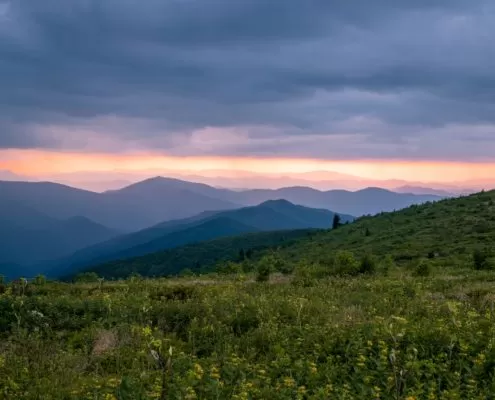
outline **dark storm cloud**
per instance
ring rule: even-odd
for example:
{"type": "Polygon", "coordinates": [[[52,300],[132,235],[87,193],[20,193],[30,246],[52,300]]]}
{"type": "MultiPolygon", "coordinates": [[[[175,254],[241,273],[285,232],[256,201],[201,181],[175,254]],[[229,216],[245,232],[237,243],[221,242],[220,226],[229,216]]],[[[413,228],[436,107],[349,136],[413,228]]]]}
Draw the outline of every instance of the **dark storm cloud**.
{"type": "MultiPolygon", "coordinates": [[[[0,147],[72,146],[82,140],[64,140],[61,127],[65,127],[68,135],[76,135],[88,127],[121,141],[136,140],[183,154],[207,151],[200,147],[187,147],[193,132],[207,127],[250,128],[243,131],[247,145],[233,141],[231,147],[209,148],[210,153],[253,154],[272,151],[276,145],[283,154],[298,155],[333,156],[331,148],[325,151],[315,145],[315,136],[356,135],[347,143],[359,143],[359,150],[338,145],[341,156],[387,156],[398,150],[408,154],[427,143],[406,147],[419,138],[437,134],[437,139],[428,139],[428,146],[446,142],[462,125],[467,127],[462,140],[469,140],[469,126],[482,125],[489,136],[495,117],[495,52],[491,39],[495,33],[495,8],[490,0],[377,0],[373,1],[285,0],[210,1],[206,0],[44,0],[13,0],[0,8],[0,147]]],[[[448,157],[448,146],[442,146],[436,156],[448,157]]],[[[475,149],[466,156],[477,156],[475,149]]]]}

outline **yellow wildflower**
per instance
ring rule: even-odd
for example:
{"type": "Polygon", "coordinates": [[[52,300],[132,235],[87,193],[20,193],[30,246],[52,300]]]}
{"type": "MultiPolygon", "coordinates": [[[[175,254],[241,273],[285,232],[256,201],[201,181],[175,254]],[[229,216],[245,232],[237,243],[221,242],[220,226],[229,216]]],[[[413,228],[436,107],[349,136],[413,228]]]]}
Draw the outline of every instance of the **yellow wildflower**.
{"type": "Polygon", "coordinates": [[[196,363],[194,365],[194,372],[197,379],[202,379],[204,373],[203,369],[200,364],[196,363]]]}
{"type": "Polygon", "coordinates": [[[285,377],[284,380],[284,385],[287,387],[293,387],[295,384],[295,382],[293,378],[289,377],[285,377]]]}
{"type": "Polygon", "coordinates": [[[152,331],[150,327],[148,326],[147,326],[142,329],[143,336],[147,337],[152,335],[152,331]]]}

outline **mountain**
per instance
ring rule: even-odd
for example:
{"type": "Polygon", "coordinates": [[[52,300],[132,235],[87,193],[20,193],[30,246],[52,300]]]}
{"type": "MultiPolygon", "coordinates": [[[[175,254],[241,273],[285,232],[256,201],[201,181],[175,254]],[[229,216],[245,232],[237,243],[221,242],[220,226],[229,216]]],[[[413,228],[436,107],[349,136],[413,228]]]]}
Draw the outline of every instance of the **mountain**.
{"type": "Polygon", "coordinates": [[[239,206],[223,199],[210,197],[207,193],[216,193],[216,189],[204,185],[164,178],[154,178],[117,190],[98,193],[49,182],[12,182],[0,181],[0,191],[3,199],[27,206],[50,217],[60,219],[66,219],[77,216],[83,216],[103,225],[117,230],[130,232],[145,228],[168,219],[189,217],[206,210],[220,210],[238,208],[239,206]]]}
{"type": "Polygon", "coordinates": [[[406,185],[398,187],[393,190],[398,193],[406,193],[420,195],[432,195],[444,197],[455,197],[456,195],[455,193],[440,189],[435,189],[427,187],[417,186],[406,185]]]}
{"type": "MultiPolygon", "coordinates": [[[[271,200],[256,206],[218,212],[205,212],[193,217],[180,220],[168,221],[138,232],[119,236],[110,240],[78,251],[68,258],[58,261],[52,265],[51,274],[57,274],[61,271],[77,268],[99,263],[143,255],[191,243],[213,239],[219,237],[236,235],[241,233],[313,228],[327,228],[331,226],[334,213],[327,210],[310,208],[293,204],[285,200],[271,200]]],[[[354,217],[347,215],[341,215],[342,222],[352,221],[354,217]]],[[[40,267],[45,270],[48,266],[40,267]]]]}
{"type": "Polygon", "coordinates": [[[316,208],[327,208],[339,213],[343,213],[358,216],[401,209],[409,206],[413,204],[417,204],[429,201],[437,201],[444,197],[433,195],[419,195],[408,193],[398,193],[379,188],[368,188],[356,191],[339,190],[321,191],[307,187],[291,187],[272,190],[266,190],[262,189],[228,193],[228,200],[241,204],[250,205],[257,204],[268,200],[282,198],[294,203],[316,208]]]}
{"type": "Polygon", "coordinates": [[[0,202],[0,251],[0,274],[10,275],[16,270],[18,275],[27,273],[26,265],[50,259],[58,258],[69,255],[78,249],[106,240],[118,235],[118,232],[111,230],[84,217],[75,217],[65,220],[57,220],[22,205],[13,204],[3,199],[0,202]]]}
{"type": "Polygon", "coordinates": [[[266,249],[288,246],[298,239],[314,236],[317,230],[311,229],[279,231],[248,233],[236,236],[224,237],[186,245],[138,257],[113,261],[90,267],[86,271],[92,271],[105,278],[124,278],[133,273],[138,273],[143,276],[160,276],[175,275],[186,269],[199,273],[205,273],[213,271],[219,263],[240,261],[243,256],[255,261],[266,249]]]}

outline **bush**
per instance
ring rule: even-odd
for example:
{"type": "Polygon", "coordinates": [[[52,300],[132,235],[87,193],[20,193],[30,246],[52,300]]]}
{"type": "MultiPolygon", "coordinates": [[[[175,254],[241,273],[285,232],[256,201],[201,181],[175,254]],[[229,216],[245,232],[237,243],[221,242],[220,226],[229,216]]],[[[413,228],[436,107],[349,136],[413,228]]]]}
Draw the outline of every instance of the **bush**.
{"type": "Polygon", "coordinates": [[[315,272],[313,268],[306,264],[301,264],[296,267],[294,271],[294,275],[292,280],[292,284],[296,286],[303,287],[308,287],[313,286],[316,282],[315,272]]]}
{"type": "Polygon", "coordinates": [[[375,273],[377,268],[376,267],[376,261],[373,256],[367,254],[362,257],[362,258],[360,262],[359,269],[359,273],[364,274],[370,274],[370,275],[375,273]]]}
{"type": "Polygon", "coordinates": [[[182,269],[179,275],[182,277],[189,277],[194,276],[194,275],[193,271],[189,268],[182,269]]]}
{"type": "Polygon", "coordinates": [[[421,260],[417,266],[415,268],[413,272],[413,276],[418,277],[426,277],[430,275],[431,273],[431,268],[429,263],[425,260],[421,260]]]}
{"type": "Polygon", "coordinates": [[[228,275],[232,274],[236,274],[244,272],[243,269],[242,265],[229,261],[226,262],[226,263],[218,267],[217,270],[218,273],[228,275]]]}
{"type": "Polygon", "coordinates": [[[351,275],[351,276],[359,274],[359,264],[354,257],[353,253],[346,251],[337,251],[334,260],[334,271],[336,275],[351,275]]]}
{"type": "Polygon", "coordinates": [[[272,271],[272,266],[271,261],[272,261],[269,256],[266,256],[262,258],[258,264],[257,270],[256,281],[259,282],[267,282],[269,279],[270,275],[272,271]]]}
{"type": "Polygon", "coordinates": [[[33,283],[36,285],[40,286],[45,284],[46,282],[47,281],[45,276],[43,275],[37,275],[34,279],[33,283]]]}
{"type": "Polygon", "coordinates": [[[94,272],[85,272],[79,274],[75,277],[75,281],[79,283],[91,283],[98,282],[99,278],[97,274],[94,272]]]}
{"type": "Polygon", "coordinates": [[[489,255],[487,251],[483,251],[479,249],[478,249],[473,252],[472,260],[473,258],[473,265],[474,269],[479,270],[486,270],[491,269],[494,267],[493,266],[489,259],[489,255]]]}
{"type": "Polygon", "coordinates": [[[396,264],[392,256],[391,255],[387,255],[383,260],[381,263],[381,267],[380,269],[383,275],[387,276],[389,274],[390,270],[396,267],[396,264]]]}

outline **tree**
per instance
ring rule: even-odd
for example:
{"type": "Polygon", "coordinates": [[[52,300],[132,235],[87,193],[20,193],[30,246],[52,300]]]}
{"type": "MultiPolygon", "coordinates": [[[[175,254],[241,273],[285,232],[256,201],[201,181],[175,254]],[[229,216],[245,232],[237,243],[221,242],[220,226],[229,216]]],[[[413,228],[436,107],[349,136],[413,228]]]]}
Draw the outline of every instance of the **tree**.
{"type": "Polygon", "coordinates": [[[341,226],[341,218],[339,214],[335,213],[333,217],[332,228],[333,229],[335,229],[341,226]]]}

